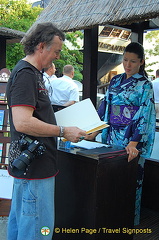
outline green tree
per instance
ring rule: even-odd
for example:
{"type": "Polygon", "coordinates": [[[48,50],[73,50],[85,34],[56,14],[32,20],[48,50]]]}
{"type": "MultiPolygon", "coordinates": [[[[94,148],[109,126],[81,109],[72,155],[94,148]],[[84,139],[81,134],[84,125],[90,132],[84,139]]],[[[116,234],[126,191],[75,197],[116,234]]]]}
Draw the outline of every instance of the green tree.
{"type": "Polygon", "coordinates": [[[74,32],[70,32],[65,34],[67,40],[72,43],[72,48],[74,48],[74,50],[70,50],[67,46],[67,44],[64,44],[62,50],[60,59],[55,61],[56,68],[59,70],[59,74],[62,75],[62,72],[64,65],[69,64],[73,65],[75,70],[74,80],[75,79],[79,81],[82,81],[83,77],[82,73],[83,69],[83,55],[82,51],[78,50],[80,47],[77,43],[76,39],[78,38],[83,39],[83,33],[80,31],[76,31],[74,32]]]}
{"type": "MultiPolygon", "coordinates": [[[[31,7],[33,6],[26,1],[28,0],[1,0],[0,9],[0,27],[6,27],[17,30],[21,31],[26,32],[36,20],[39,14],[40,14],[43,9],[38,6],[39,7],[31,7]]],[[[82,52],[78,51],[79,47],[76,41],[77,37],[82,38],[83,38],[83,34],[81,31],[78,31],[74,32],[66,33],[66,38],[70,43],[71,41],[72,45],[75,49],[76,50],[70,50],[64,43],[63,48],[63,50],[61,54],[61,58],[55,62],[56,68],[58,68],[59,74],[62,74],[62,70],[64,65],[69,64],[73,65],[75,69],[75,79],[81,81],[82,79],[82,74],[81,74],[83,67],[83,56],[82,52]]],[[[12,70],[15,65],[20,59],[24,57],[23,48],[21,44],[17,43],[15,44],[7,44],[7,65],[6,67],[11,70],[12,70]]]]}
{"type": "Polygon", "coordinates": [[[38,6],[33,8],[31,4],[27,3],[27,0],[1,0],[0,16],[1,16],[0,22],[0,26],[3,27],[8,27],[16,30],[23,31],[27,31],[36,19],[40,13],[43,9],[38,6]]]}
{"type": "Polygon", "coordinates": [[[149,43],[148,47],[149,48],[145,50],[146,60],[152,59],[151,60],[151,62],[147,64],[146,63],[146,68],[147,72],[151,75],[151,74],[153,71],[152,66],[153,66],[158,63],[159,63],[159,61],[156,61],[156,58],[153,58],[159,55],[159,31],[157,30],[154,31],[149,31],[145,36],[146,41],[149,43]]]}
{"type": "MultiPolygon", "coordinates": [[[[1,15],[0,23],[0,27],[7,27],[12,29],[21,31],[25,32],[29,29],[40,13],[43,9],[39,7],[34,7],[33,9],[31,4],[27,3],[27,0],[1,0],[0,17],[1,15]]],[[[7,64],[6,64],[8,69],[12,70],[15,65],[24,55],[23,49],[21,44],[17,43],[13,44],[7,44],[7,48],[6,59],[7,64]]]]}

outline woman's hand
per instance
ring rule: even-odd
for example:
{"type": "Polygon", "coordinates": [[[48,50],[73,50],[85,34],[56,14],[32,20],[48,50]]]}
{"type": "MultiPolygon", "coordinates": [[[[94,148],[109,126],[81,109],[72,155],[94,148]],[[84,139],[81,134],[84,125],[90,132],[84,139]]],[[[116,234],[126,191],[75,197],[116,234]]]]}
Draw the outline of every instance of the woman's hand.
{"type": "Polygon", "coordinates": [[[90,134],[87,134],[84,139],[88,141],[93,141],[95,138],[99,133],[99,131],[97,131],[90,134]]]}
{"type": "Polygon", "coordinates": [[[130,161],[138,156],[139,152],[136,147],[138,143],[139,142],[135,142],[131,141],[131,143],[130,141],[126,148],[127,154],[129,155],[128,158],[128,162],[130,162],[130,161]]]}

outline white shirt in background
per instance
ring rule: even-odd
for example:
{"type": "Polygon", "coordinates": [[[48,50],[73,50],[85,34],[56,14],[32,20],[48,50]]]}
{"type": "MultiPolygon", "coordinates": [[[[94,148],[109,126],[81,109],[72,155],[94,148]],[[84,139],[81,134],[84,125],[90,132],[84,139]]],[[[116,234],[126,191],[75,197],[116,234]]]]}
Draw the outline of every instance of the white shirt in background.
{"type": "Polygon", "coordinates": [[[63,77],[57,78],[52,81],[51,80],[51,84],[53,91],[53,92],[50,98],[52,106],[53,105],[63,105],[69,101],[73,101],[78,102],[79,100],[79,93],[78,86],[73,82],[72,78],[69,77],[65,75],[63,77]]]}

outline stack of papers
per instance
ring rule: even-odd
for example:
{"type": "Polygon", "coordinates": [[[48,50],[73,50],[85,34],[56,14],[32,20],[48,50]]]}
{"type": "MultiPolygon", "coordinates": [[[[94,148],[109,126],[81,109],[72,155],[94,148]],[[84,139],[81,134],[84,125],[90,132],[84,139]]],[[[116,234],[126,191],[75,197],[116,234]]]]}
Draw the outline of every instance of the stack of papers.
{"type": "Polygon", "coordinates": [[[109,145],[104,144],[96,142],[86,141],[87,140],[83,140],[77,143],[71,143],[71,146],[82,148],[87,149],[91,149],[103,147],[109,147],[109,145]]]}
{"type": "Polygon", "coordinates": [[[109,147],[104,146],[92,149],[89,149],[85,150],[87,149],[81,150],[81,149],[75,153],[77,154],[89,157],[96,159],[105,159],[112,158],[110,159],[117,157],[121,157],[127,155],[127,153],[125,149],[122,147],[113,145],[109,147]]]}

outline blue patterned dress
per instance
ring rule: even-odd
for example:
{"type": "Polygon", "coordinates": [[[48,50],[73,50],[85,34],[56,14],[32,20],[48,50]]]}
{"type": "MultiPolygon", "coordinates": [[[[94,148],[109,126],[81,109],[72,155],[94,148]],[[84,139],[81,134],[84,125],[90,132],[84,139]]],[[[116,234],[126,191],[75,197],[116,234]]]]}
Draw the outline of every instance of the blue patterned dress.
{"type": "Polygon", "coordinates": [[[98,110],[98,113],[101,119],[107,122],[111,126],[102,131],[102,142],[108,144],[120,145],[121,146],[126,147],[130,141],[134,141],[138,142],[137,149],[141,151],[141,156],[139,160],[139,171],[137,182],[136,202],[135,219],[135,225],[139,224],[140,214],[140,208],[142,187],[143,177],[143,172],[145,159],[150,157],[153,145],[155,135],[156,117],[155,108],[153,98],[153,92],[152,83],[144,76],[137,73],[127,79],[125,73],[112,77],[108,90],[102,103],[98,110]]]}

